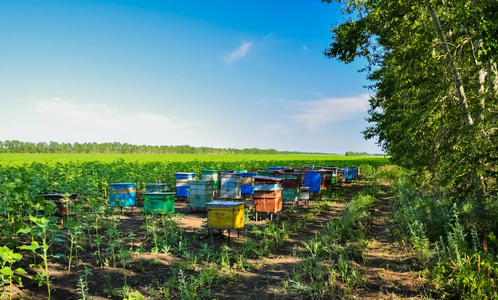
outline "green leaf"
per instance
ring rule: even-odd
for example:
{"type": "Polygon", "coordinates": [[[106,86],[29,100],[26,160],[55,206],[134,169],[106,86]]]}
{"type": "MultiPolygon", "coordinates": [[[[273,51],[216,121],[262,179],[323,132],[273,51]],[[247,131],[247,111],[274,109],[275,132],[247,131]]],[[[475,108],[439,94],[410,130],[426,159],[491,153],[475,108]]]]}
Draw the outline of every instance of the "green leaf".
{"type": "Polygon", "coordinates": [[[34,251],[42,247],[40,246],[39,246],[38,242],[34,241],[33,242],[32,240],[31,245],[24,245],[18,248],[21,250],[27,250],[34,251]]]}
{"type": "Polygon", "coordinates": [[[22,268],[17,268],[15,271],[18,273],[23,274],[27,274],[27,272],[22,268]]]}
{"type": "Polygon", "coordinates": [[[61,253],[57,253],[59,254],[53,255],[53,257],[58,258],[67,258],[67,256],[61,253]]]}
{"type": "Polygon", "coordinates": [[[0,269],[0,274],[1,274],[5,276],[10,276],[14,275],[14,274],[11,268],[9,267],[2,267],[4,268],[0,269]]]}
{"type": "Polygon", "coordinates": [[[30,228],[21,228],[23,229],[19,229],[17,232],[19,235],[19,233],[23,234],[27,234],[31,233],[32,229],[30,228]]]}

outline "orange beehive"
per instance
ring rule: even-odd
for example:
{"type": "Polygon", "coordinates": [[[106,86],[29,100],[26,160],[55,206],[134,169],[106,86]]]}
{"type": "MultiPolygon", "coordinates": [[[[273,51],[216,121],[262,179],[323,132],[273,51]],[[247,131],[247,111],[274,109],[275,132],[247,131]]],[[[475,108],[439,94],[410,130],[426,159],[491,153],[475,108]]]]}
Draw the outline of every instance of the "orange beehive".
{"type": "Polygon", "coordinates": [[[276,213],[282,210],[282,197],[280,196],[281,197],[269,198],[263,198],[255,199],[254,202],[255,211],[258,212],[276,213]]]}
{"type": "Polygon", "coordinates": [[[278,212],[282,210],[282,197],[281,184],[276,182],[281,182],[281,179],[277,178],[263,177],[255,177],[255,181],[258,181],[259,186],[266,187],[272,187],[272,189],[264,190],[254,190],[254,207],[256,212],[261,212],[274,213],[278,212]],[[276,185],[277,189],[273,189],[276,185]]]}

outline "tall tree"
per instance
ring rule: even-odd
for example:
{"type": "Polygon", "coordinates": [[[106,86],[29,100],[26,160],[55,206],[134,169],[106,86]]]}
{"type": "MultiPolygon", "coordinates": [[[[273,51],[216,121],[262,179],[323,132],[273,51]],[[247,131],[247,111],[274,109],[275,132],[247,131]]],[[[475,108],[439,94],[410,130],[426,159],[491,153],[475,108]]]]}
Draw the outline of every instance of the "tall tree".
{"type": "Polygon", "coordinates": [[[496,188],[498,149],[496,110],[498,103],[497,89],[496,56],[498,48],[498,1],[485,0],[425,1],[408,0],[400,1],[390,0],[338,1],[328,0],[323,2],[338,2],[344,5],[343,11],[350,19],[331,29],[333,40],[329,49],[325,50],[325,56],[349,63],[360,57],[366,60],[365,69],[373,93],[369,120],[373,124],[363,132],[366,138],[377,138],[378,142],[397,164],[407,167],[454,193],[459,192],[488,194],[496,188]]]}

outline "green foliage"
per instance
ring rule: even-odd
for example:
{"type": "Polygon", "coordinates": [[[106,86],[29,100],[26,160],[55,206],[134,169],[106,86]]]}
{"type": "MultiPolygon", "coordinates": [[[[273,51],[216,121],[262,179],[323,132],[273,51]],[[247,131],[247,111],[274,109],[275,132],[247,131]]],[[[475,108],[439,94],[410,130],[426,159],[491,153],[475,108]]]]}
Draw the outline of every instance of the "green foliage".
{"type": "Polygon", "coordinates": [[[399,240],[409,244],[417,251],[419,261],[429,269],[430,277],[437,286],[454,295],[467,299],[495,299],[498,295],[495,281],[498,276],[498,244],[495,237],[497,215],[493,207],[483,206],[481,201],[460,201],[454,200],[440,201],[437,196],[414,188],[413,180],[409,177],[401,177],[395,186],[396,197],[393,204],[394,220],[398,227],[394,234],[399,240]],[[490,218],[494,221],[486,222],[486,218],[490,218]]]}
{"type": "Polygon", "coordinates": [[[2,297],[4,292],[3,288],[7,282],[10,286],[10,299],[12,299],[13,293],[13,288],[12,288],[15,283],[22,287],[21,277],[15,274],[28,274],[23,268],[12,269],[13,264],[21,260],[22,259],[22,255],[13,251],[6,246],[0,247],[0,260],[1,264],[0,275],[0,287],[2,287],[2,292],[0,292],[0,297],[2,297]]]}
{"type": "Polygon", "coordinates": [[[498,52],[498,2],[485,0],[427,1],[408,0],[404,1],[380,0],[354,1],[350,0],[324,1],[343,3],[343,12],[351,17],[332,29],[332,43],[324,55],[349,63],[358,58],[366,58],[367,64],[364,69],[371,84],[373,95],[370,101],[369,121],[373,125],[364,131],[365,138],[375,138],[396,165],[412,170],[423,180],[440,186],[446,195],[468,195],[475,194],[487,196],[495,194],[498,189],[496,177],[498,161],[497,147],[498,143],[498,72],[496,59],[498,52]]]}
{"type": "MultiPolygon", "coordinates": [[[[201,169],[240,169],[263,168],[279,165],[359,165],[363,175],[373,174],[378,167],[389,162],[384,158],[351,158],[328,156],[269,156],[269,160],[247,156],[233,157],[219,156],[207,161],[191,160],[196,156],[130,156],[126,160],[102,156],[104,161],[77,161],[76,156],[52,155],[53,162],[18,163],[3,160],[0,165],[0,241],[10,249],[18,248],[26,260],[32,260],[30,272],[34,282],[41,286],[46,285],[49,298],[51,294],[52,268],[66,268],[68,276],[78,271],[91,271],[87,266],[94,268],[104,267],[119,272],[124,285],[116,288],[117,276],[107,272],[102,275],[107,285],[104,293],[110,297],[136,297],[130,278],[130,271],[145,272],[147,262],[155,265],[162,260],[137,258],[140,253],[165,254],[174,255],[179,261],[177,270],[173,266],[170,274],[173,279],[161,285],[160,292],[164,297],[179,296],[186,298],[209,298],[212,288],[223,290],[234,280],[236,271],[246,271],[255,268],[249,261],[253,258],[268,257],[284,246],[290,235],[302,229],[312,218],[331,207],[330,200],[337,200],[344,196],[347,189],[325,192],[321,201],[311,208],[295,207],[287,211],[285,218],[278,218],[264,225],[246,227],[246,232],[250,237],[238,248],[217,247],[210,241],[200,242],[199,237],[206,233],[204,228],[192,235],[176,223],[183,217],[179,214],[143,215],[143,225],[139,232],[125,232],[123,219],[118,210],[108,205],[109,194],[108,185],[113,182],[136,182],[139,193],[150,182],[164,182],[173,184],[175,172],[186,171],[197,172],[201,169]],[[57,211],[54,202],[44,200],[40,195],[48,193],[69,193],[78,193],[78,202],[70,204],[70,214],[64,218],[63,226],[57,226],[58,219],[52,215],[57,211]],[[141,241],[137,247],[135,241],[141,241]]],[[[82,299],[89,299],[90,272],[73,284],[82,299]]],[[[12,282],[18,284],[17,277],[23,270],[13,270],[12,282]]],[[[4,267],[4,282],[8,281],[9,271],[4,267]]],[[[315,256],[323,256],[318,246],[315,256]]],[[[321,268],[326,273],[328,268],[321,268]]]]}

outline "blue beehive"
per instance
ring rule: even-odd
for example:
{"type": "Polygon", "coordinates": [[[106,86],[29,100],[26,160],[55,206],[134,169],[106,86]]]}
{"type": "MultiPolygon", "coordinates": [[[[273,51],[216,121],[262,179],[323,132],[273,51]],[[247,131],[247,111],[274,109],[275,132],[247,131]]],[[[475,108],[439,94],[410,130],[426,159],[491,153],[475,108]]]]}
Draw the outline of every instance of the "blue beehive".
{"type": "Polygon", "coordinates": [[[355,179],[356,178],[356,174],[355,167],[349,167],[349,170],[351,174],[351,179],[355,179]]]}
{"type": "Polygon", "coordinates": [[[344,170],[344,179],[347,180],[351,180],[352,178],[352,173],[350,168],[343,167],[338,169],[344,170]]]}
{"type": "Polygon", "coordinates": [[[269,167],[269,170],[272,171],[279,171],[284,170],[284,167],[269,167]]]}
{"type": "Polygon", "coordinates": [[[241,174],[242,178],[241,187],[241,194],[252,195],[254,194],[254,177],[258,174],[254,173],[245,173],[241,174]]]}
{"type": "Polygon", "coordinates": [[[191,180],[195,180],[195,173],[180,172],[175,174],[177,196],[182,197],[188,197],[189,195],[189,183],[191,180]]]}
{"type": "Polygon", "coordinates": [[[306,171],[305,172],[305,183],[304,181],[305,186],[310,187],[310,191],[315,192],[319,192],[321,189],[321,184],[322,180],[321,178],[322,172],[318,171],[308,170],[306,171]]]}
{"type": "Polygon", "coordinates": [[[109,184],[110,188],[110,196],[109,198],[110,202],[110,206],[121,206],[119,207],[136,206],[136,183],[113,183],[109,184]]]}

